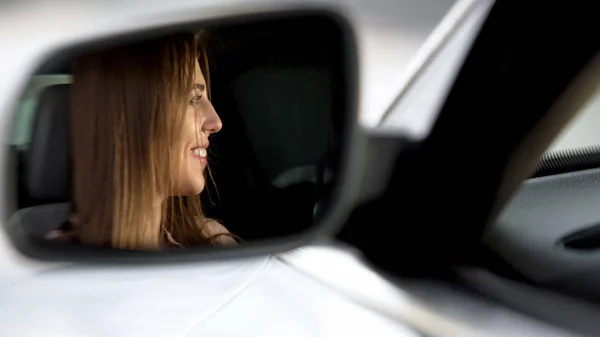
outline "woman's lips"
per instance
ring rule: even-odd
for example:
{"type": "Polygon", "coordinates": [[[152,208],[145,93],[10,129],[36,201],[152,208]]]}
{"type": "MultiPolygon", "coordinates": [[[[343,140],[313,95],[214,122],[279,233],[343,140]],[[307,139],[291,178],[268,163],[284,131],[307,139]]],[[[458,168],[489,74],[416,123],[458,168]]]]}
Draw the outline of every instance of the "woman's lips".
{"type": "Polygon", "coordinates": [[[207,166],[207,149],[202,147],[195,147],[197,148],[193,148],[190,150],[192,157],[201,161],[203,167],[207,166]]]}

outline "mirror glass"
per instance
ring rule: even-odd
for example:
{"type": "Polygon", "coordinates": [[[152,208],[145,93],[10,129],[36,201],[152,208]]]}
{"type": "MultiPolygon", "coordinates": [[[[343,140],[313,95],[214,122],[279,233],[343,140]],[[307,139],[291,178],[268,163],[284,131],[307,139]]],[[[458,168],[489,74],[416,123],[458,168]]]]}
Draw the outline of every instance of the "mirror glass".
{"type": "Polygon", "coordinates": [[[15,211],[11,224],[13,238],[55,244],[138,250],[158,250],[203,247],[238,247],[246,243],[304,233],[318,224],[331,206],[331,197],[338,177],[346,122],[350,115],[349,79],[353,70],[345,32],[337,19],[321,14],[303,14],[186,25],[87,42],[52,52],[32,75],[17,108],[11,148],[15,170],[15,211]]]}

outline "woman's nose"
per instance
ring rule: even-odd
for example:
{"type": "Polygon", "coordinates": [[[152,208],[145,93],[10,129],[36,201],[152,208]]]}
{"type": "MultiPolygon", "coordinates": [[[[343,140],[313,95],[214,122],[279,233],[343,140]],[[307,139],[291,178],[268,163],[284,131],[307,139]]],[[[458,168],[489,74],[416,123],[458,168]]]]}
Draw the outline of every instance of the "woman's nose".
{"type": "Polygon", "coordinates": [[[221,130],[222,126],[222,122],[211,103],[210,106],[205,112],[205,116],[204,122],[202,126],[202,130],[210,134],[219,132],[221,130]]]}

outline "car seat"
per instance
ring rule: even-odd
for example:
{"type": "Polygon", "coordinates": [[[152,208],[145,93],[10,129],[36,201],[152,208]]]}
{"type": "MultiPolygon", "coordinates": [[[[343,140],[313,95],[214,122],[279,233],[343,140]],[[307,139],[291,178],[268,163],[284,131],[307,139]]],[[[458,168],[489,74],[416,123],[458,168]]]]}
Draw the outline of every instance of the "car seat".
{"type": "Polygon", "coordinates": [[[29,197],[30,206],[16,212],[10,222],[21,227],[26,233],[35,237],[42,237],[51,230],[58,228],[69,219],[70,183],[69,146],[69,85],[55,85],[47,88],[41,93],[35,114],[30,144],[27,152],[22,159],[27,166],[23,168],[23,185],[24,191],[29,197]]]}

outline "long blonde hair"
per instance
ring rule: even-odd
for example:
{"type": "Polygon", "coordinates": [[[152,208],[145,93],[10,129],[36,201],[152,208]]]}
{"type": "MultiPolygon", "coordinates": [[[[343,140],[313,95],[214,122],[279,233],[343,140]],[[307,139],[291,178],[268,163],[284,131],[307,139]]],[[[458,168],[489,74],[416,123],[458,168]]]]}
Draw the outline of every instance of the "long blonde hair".
{"type": "Polygon", "coordinates": [[[82,56],[74,64],[74,82],[71,86],[71,134],[74,196],[73,205],[77,220],[72,223],[73,232],[83,244],[99,245],[125,249],[158,249],[166,242],[184,247],[210,243],[212,239],[202,232],[208,220],[203,215],[199,196],[171,196],[159,205],[155,204],[157,195],[172,195],[172,166],[178,158],[172,150],[182,126],[189,93],[194,83],[195,62],[199,60],[208,85],[207,54],[194,33],[181,33],[135,43],[82,56]]]}

